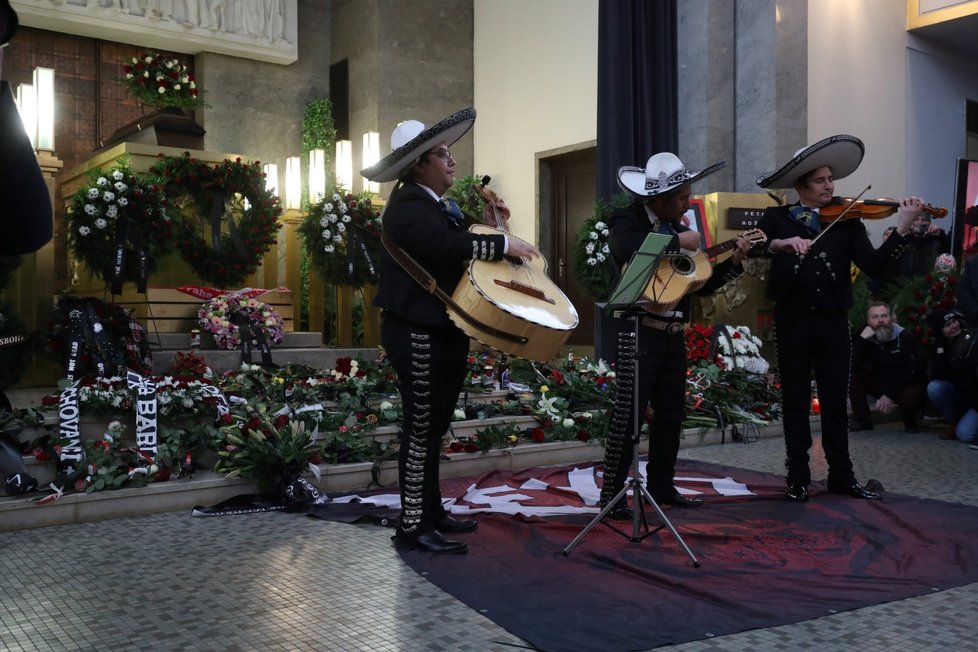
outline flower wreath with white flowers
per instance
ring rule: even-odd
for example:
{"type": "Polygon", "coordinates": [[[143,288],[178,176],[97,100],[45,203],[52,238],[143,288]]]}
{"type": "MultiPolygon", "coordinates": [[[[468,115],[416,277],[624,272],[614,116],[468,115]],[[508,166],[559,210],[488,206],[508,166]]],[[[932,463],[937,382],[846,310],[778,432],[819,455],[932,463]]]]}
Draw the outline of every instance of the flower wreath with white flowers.
{"type": "Polygon", "coordinates": [[[717,326],[715,333],[716,341],[716,358],[723,363],[723,367],[728,370],[743,369],[751,373],[762,374],[768,372],[769,364],[761,353],[762,341],[751,333],[750,329],[745,326],[731,326],[722,324],[717,326]]]}
{"type": "Polygon", "coordinates": [[[284,338],[284,321],[275,309],[253,297],[250,297],[243,293],[230,293],[217,296],[204,303],[198,311],[198,322],[203,330],[212,335],[218,348],[230,350],[239,349],[242,340],[239,327],[231,318],[237,313],[245,315],[251,324],[263,331],[270,344],[279,344],[284,338]]]}
{"type": "Polygon", "coordinates": [[[202,280],[221,288],[240,287],[257,268],[269,247],[276,243],[282,209],[278,198],[267,189],[260,162],[245,163],[241,159],[227,160],[213,166],[190,156],[186,151],[183,156],[162,158],[151,170],[159,179],[177,214],[174,225],[176,246],[182,257],[202,280]]]}
{"type": "Polygon", "coordinates": [[[338,188],[311,207],[297,230],[303,239],[303,245],[315,270],[320,274],[326,284],[359,288],[367,284],[377,283],[381,248],[381,215],[371,204],[370,192],[353,195],[338,188]]]}
{"type": "Polygon", "coordinates": [[[147,277],[155,271],[163,257],[169,253],[173,242],[170,216],[166,197],[160,188],[136,176],[124,160],[121,165],[106,172],[97,169],[91,176],[91,184],[78,190],[74,195],[66,217],[69,245],[76,259],[82,262],[90,273],[113,287],[113,293],[120,293],[122,282],[133,282],[139,284],[144,292],[147,277]]]}
{"type": "Polygon", "coordinates": [[[168,58],[156,53],[145,53],[139,57],[133,57],[122,66],[126,85],[134,97],[149,105],[160,107],[170,107],[191,108],[204,105],[195,81],[186,64],[175,58],[168,58]]]}
{"type": "Polygon", "coordinates": [[[573,253],[573,269],[577,282],[590,298],[600,301],[607,299],[612,289],[612,280],[617,272],[610,250],[608,221],[613,210],[628,204],[630,200],[627,195],[620,193],[612,198],[610,203],[595,200],[594,214],[580,229],[573,253]]]}

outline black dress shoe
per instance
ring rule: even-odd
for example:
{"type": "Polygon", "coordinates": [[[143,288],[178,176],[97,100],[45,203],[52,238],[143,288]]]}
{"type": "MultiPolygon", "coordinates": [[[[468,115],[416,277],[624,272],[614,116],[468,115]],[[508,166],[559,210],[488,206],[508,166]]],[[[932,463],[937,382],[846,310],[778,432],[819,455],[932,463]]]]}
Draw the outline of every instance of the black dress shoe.
{"type": "Polygon", "coordinates": [[[833,493],[850,496],[856,498],[872,500],[882,500],[882,494],[870,490],[864,487],[857,482],[854,482],[847,487],[830,487],[829,491],[833,493]]]}
{"type": "Polygon", "coordinates": [[[789,485],[786,494],[787,500],[798,502],[804,502],[808,501],[809,497],[807,486],[801,483],[794,483],[789,485]]]}
{"type": "Polygon", "coordinates": [[[702,499],[696,498],[688,498],[677,492],[669,496],[661,498],[653,497],[656,502],[661,505],[669,505],[677,507],[689,508],[701,506],[704,502],[702,499]]]}
{"type": "Polygon", "coordinates": [[[634,515],[632,510],[625,499],[622,499],[614,505],[614,506],[607,514],[607,516],[614,520],[621,521],[631,521],[634,515]]]}
{"type": "Polygon", "coordinates": [[[437,531],[447,533],[466,533],[474,531],[478,526],[478,522],[474,520],[460,520],[456,519],[450,515],[446,515],[437,525],[437,531]]]}
{"type": "Polygon", "coordinates": [[[392,537],[394,544],[416,550],[435,553],[451,553],[458,554],[467,552],[467,544],[463,542],[446,539],[437,531],[427,533],[415,536],[409,536],[399,533],[392,537]]]}

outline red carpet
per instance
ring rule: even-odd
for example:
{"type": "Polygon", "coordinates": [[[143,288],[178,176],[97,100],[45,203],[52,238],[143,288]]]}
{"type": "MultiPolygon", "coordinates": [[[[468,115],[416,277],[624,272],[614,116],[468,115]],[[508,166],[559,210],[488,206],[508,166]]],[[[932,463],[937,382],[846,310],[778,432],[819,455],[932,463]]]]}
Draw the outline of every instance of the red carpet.
{"type": "MultiPolygon", "coordinates": [[[[756,495],[733,497],[715,494],[710,483],[683,481],[684,486],[707,492],[705,507],[684,510],[665,508],[668,516],[702,564],[697,569],[666,528],[636,544],[600,524],[566,557],[560,553],[591,519],[590,515],[529,517],[489,514],[478,516],[479,530],[463,537],[469,544],[468,555],[434,555],[404,550],[402,559],[432,582],[519,637],[544,650],[636,650],[796,622],[978,581],[978,508],[887,494],[883,502],[869,502],[825,493],[815,484],[811,502],[796,505],[782,499],[783,481],[779,476],[680,460],[679,476],[736,479],[756,495]]],[[[567,470],[535,470],[506,479],[496,472],[478,480],[475,486],[519,486],[531,478],[567,487],[567,470]]],[[[580,503],[576,494],[553,488],[529,491],[525,488],[512,492],[537,498],[526,502],[580,503]]],[[[444,497],[460,494],[473,484],[473,479],[445,481],[444,497]]],[[[630,535],[630,522],[619,526],[630,535]]]]}

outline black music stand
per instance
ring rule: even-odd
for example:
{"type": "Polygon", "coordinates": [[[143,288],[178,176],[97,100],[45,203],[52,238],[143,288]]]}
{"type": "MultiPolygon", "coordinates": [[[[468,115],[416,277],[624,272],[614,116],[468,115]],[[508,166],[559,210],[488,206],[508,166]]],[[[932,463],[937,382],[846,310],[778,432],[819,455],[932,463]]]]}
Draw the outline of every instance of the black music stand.
{"type": "MultiPolygon", "coordinates": [[[[639,397],[639,334],[640,318],[643,313],[642,306],[659,302],[656,296],[647,297],[643,295],[666,247],[670,242],[673,236],[651,233],[632,256],[608,302],[608,308],[630,314],[634,322],[633,393],[632,402],[634,431],[632,435],[633,452],[631,477],[626,481],[622,489],[562,551],[562,555],[568,556],[570,552],[592,528],[602,521],[615,505],[631,491],[633,503],[632,534],[628,536],[616,528],[610,528],[637,543],[659,530],[662,526],[650,531],[643,508],[643,499],[653,506],[663,523],[671,532],[691,559],[694,567],[698,568],[700,563],[641,481],[639,462],[639,451],[641,427],[639,397]]],[[[667,278],[663,286],[669,282],[667,278]]]]}

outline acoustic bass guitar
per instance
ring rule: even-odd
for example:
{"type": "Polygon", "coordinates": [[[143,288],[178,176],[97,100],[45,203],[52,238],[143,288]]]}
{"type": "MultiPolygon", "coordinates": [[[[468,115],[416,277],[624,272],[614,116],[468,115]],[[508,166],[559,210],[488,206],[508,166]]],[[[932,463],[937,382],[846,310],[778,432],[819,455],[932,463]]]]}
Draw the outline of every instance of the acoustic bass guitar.
{"type": "MultiPolygon", "coordinates": [[[[709,260],[734,248],[738,238],[734,238],[703,250],[662,255],[643,293],[643,299],[649,302],[644,309],[654,312],[665,312],[673,309],[685,295],[699,290],[712,276],[713,268],[709,260]]],[[[766,242],[767,238],[763,231],[755,228],[738,236],[747,238],[753,244],[766,242]]]]}
{"type": "MultiPolygon", "coordinates": [[[[473,339],[505,353],[530,360],[548,363],[558,356],[561,348],[579,323],[578,314],[573,304],[547,274],[547,262],[538,250],[537,256],[531,260],[507,257],[499,261],[472,260],[452,295],[452,303],[448,304],[448,313],[453,322],[473,339]],[[483,323],[493,328],[482,328],[483,323]]],[[[477,234],[499,234],[505,231],[483,224],[472,224],[468,230],[477,234]]],[[[491,208],[501,202],[495,194],[475,186],[491,208]]],[[[505,226],[505,219],[494,219],[494,223],[505,226]]]]}

